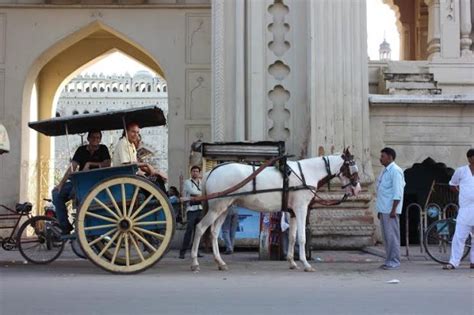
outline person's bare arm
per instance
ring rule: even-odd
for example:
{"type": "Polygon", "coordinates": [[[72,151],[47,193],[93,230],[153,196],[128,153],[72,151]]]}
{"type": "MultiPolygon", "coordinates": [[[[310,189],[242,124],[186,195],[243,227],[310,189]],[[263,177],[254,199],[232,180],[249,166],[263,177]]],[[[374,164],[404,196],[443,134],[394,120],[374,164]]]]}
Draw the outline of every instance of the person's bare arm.
{"type": "Polygon", "coordinates": [[[67,169],[63,177],[59,183],[55,188],[56,189],[59,191],[60,191],[62,187],[69,177],[70,174],[74,172],[78,168],[79,164],[75,161],[73,160],[71,163],[71,164],[67,169]]]}
{"type": "Polygon", "coordinates": [[[87,162],[83,169],[84,170],[89,170],[93,168],[97,168],[110,167],[111,165],[111,161],[110,159],[99,162],[87,162]]]}
{"type": "Polygon", "coordinates": [[[148,175],[156,175],[161,177],[165,180],[167,180],[167,174],[159,170],[157,170],[151,165],[150,164],[141,162],[142,163],[138,163],[139,168],[148,175]]]}

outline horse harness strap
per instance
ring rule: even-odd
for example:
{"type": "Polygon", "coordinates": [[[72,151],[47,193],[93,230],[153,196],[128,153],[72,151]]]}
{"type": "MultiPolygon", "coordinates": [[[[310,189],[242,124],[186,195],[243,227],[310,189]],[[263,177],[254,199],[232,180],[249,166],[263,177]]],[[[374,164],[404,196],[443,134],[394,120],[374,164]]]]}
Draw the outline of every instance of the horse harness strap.
{"type": "Polygon", "coordinates": [[[301,179],[303,186],[307,187],[305,186],[307,186],[304,174],[302,170],[302,169],[301,165],[299,161],[297,161],[297,163],[301,177],[301,179]]]}
{"type": "Polygon", "coordinates": [[[326,170],[328,174],[328,183],[327,181],[328,187],[329,192],[330,190],[330,180],[333,177],[331,173],[330,164],[329,158],[325,156],[323,156],[323,160],[325,164],[326,170]]]}
{"type": "MultiPolygon", "coordinates": [[[[256,181],[257,177],[254,177],[252,182],[253,184],[253,193],[256,193],[257,191],[256,186],[257,188],[257,184],[256,181]]],[[[252,164],[253,174],[255,171],[255,165],[252,164]]]]}

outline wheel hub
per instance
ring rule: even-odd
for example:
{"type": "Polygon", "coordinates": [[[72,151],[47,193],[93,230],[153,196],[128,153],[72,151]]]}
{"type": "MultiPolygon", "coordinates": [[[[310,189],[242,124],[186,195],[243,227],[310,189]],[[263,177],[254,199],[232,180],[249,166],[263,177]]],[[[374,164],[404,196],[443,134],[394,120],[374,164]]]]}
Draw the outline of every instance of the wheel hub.
{"type": "Polygon", "coordinates": [[[129,220],[125,219],[124,219],[119,222],[119,227],[122,231],[126,231],[130,230],[131,226],[131,222],[129,220]]]}

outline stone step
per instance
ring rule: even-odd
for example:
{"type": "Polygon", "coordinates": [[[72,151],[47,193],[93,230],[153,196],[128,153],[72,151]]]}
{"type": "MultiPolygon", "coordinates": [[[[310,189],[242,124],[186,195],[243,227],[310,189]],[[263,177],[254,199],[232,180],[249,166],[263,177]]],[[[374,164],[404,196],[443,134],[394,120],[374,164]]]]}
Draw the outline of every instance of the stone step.
{"type": "Polygon", "coordinates": [[[386,81],[385,85],[386,89],[392,89],[390,88],[399,89],[436,89],[437,87],[436,82],[432,81],[433,82],[417,82],[409,81],[411,82],[390,81],[386,81]]]}
{"type": "Polygon", "coordinates": [[[429,73],[420,73],[416,74],[410,73],[384,73],[383,76],[384,80],[388,81],[405,82],[430,82],[434,80],[434,78],[433,74],[429,73]]]}
{"type": "Polygon", "coordinates": [[[387,89],[389,95],[437,95],[441,94],[441,89],[436,88],[422,89],[401,89],[389,88],[391,89],[387,89]]]}

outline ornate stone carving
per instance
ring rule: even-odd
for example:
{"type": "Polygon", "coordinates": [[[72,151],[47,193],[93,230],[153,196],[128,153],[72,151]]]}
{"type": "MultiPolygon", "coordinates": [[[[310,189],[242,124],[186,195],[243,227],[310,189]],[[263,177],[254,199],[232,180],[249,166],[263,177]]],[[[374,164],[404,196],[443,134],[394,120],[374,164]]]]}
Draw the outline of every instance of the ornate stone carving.
{"type": "MultiPolygon", "coordinates": [[[[290,92],[284,88],[283,82],[281,85],[277,85],[267,94],[271,102],[271,107],[268,111],[268,117],[272,121],[272,125],[268,131],[268,135],[271,139],[278,140],[288,140],[290,136],[290,130],[287,126],[290,116],[290,111],[285,107],[290,97],[290,92]]],[[[268,31],[272,33],[273,40],[268,43],[268,48],[276,57],[281,57],[287,52],[290,47],[290,43],[285,38],[286,33],[289,31],[290,27],[288,23],[285,23],[285,18],[289,12],[289,7],[281,1],[275,1],[268,7],[268,11],[272,18],[273,22],[268,25],[268,31]]],[[[273,76],[275,80],[282,81],[286,78],[290,71],[290,67],[281,60],[277,60],[273,64],[269,65],[268,70],[269,74],[273,76]]]]}
{"type": "Polygon", "coordinates": [[[4,64],[5,63],[5,59],[6,39],[6,15],[3,13],[1,13],[0,16],[0,64],[4,64]]]}
{"type": "Polygon", "coordinates": [[[213,128],[212,133],[212,141],[224,141],[224,129],[225,107],[224,109],[225,89],[224,70],[225,58],[224,52],[225,50],[225,41],[224,4],[225,0],[213,0],[212,7],[212,48],[212,62],[213,74],[212,78],[213,86],[213,91],[212,107],[213,111],[212,116],[212,124],[213,128]]]}
{"type": "Polygon", "coordinates": [[[447,20],[452,21],[456,20],[455,19],[455,14],[454,12],[455,8],[455,4],[453,0],[448,0],[446,3],[446,16],[447,20]]]}
{"type": "Polygon", "coordinates": [[[279,140],[287,140],[290,135],[290,130],[285,126],[290,117],[290,111],[284,107],[290,97],[290,94],[288,90],[284,89],[282,85],[278,85],[273,88],[269,93],[269,98],[273,104],[273,108],[269,110],[268,114],[269,118],[273,121],[273,125],[269,131],[269,135],[272,139],[279,140]]]}
{"type": "Polygon", "coordinates": [[[188,70],[186,74],[186,89],[187,93],[186,110],[186,119],[210,119],[211,114],[209,105],[211,101],[211,74],[210,70],[188,70]]]}
{"type": "Polygon", "coordinates": [[[211,22],[210,15],[193,13],[187,15],[186,20],[187,25],[186,30],[187,43],[186,48],[186,62],[189,64],[211,64],[211,54],[210,50],[211,44],[211,22]]]}
{"type": "Polygon", "coordinates": [[[268,46],[271,51],[278,57],[282,57],[290,47],[290,43],[285,40],[285,36],[290,28],[289,24],[284,22],[286,16],[289,12],[289,8],[281,1],[275,1],[275,3],[269,6],[268,11],[272,16],[273,22],[268,25],[268,29],[273,35],[273,40],[269,42],[268,46]]]}
{"type": "Polygon", "coordinates": [[[286,77],[287,77],[290,72],[290,67],[280,60],[277,60],[275,63],[271,64],[268,68],[268,72],[273,76],[275,80],[281,81],[286,77]]]}

